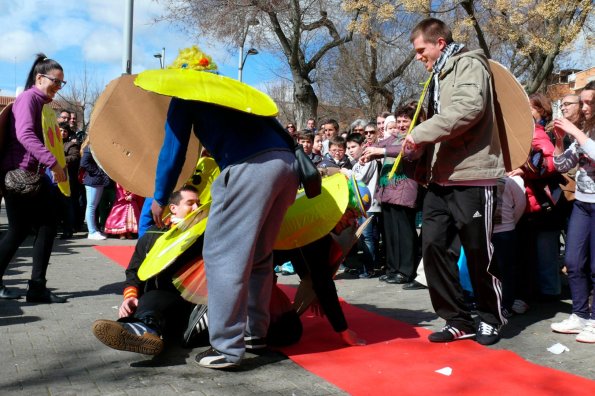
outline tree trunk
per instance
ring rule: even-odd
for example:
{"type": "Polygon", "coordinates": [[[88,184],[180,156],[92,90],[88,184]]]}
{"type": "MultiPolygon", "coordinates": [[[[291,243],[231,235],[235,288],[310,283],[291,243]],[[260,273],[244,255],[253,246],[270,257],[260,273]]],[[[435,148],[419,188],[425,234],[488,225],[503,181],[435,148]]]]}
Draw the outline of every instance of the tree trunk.
{"type": "Polygon", "coordinates": [[[314,90],[310,82],[298,74],[294,73],[294,95],[296,120],[295,121],[299,128],[304,128],[306,125],[306,121],[310,118],[317,120],[317,116],[318,100],[314,90]]]}

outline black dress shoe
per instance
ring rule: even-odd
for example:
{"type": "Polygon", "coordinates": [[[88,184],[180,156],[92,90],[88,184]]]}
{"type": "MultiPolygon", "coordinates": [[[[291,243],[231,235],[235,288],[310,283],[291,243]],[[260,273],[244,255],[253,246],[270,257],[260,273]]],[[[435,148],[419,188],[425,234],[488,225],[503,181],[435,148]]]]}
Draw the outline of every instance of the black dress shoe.
{"type": "Polygon", "coordinates": [[[410,282],[412,280],[399,273],[393,276],[386,279],[385,282],[391,284],[405,284],[410,282]]]}
{"type": "Polygon", "coordinates": [[[21,298],[21,296],[18,292],[12,291],[3,286],[4,285],[0,286],[0,299],[10,300],[11,299],[17,299],[21,298]]]}
{"type": "Polygon", "coordinates": [[[34,291],[28,290],[26,297],[26,301],[30,303],[63,303],[67,302],[67,299],[56,295],[47,289],[41,291],[36,290],[34,291]]]}
{"type": "Polygon", "coordinates": [[[405,290],[414,290],[427,289],[427,286],[424,285],[414,280],[410,282],[403,285],[402,289],[405,290]]]}
{"type": "Polygon", "coordinates": [[[67,233],[63,233],[60,237],[61,240],[64,240],[69,239],[73,237],[73,233],[71,232],[65,232],[67,233]]]}

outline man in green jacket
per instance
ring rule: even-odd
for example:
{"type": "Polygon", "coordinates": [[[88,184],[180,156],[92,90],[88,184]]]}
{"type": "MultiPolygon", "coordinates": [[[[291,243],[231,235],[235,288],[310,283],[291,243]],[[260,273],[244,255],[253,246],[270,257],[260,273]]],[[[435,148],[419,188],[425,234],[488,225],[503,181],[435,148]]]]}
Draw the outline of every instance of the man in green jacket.
{"type": "Polygon", "coordinates": [[[495,123],[493,87],[490,68],[487,59],[481,50],[468,51],[463,44],[453,42],[451,31],[445,23],[435,18],[429,18],[420,22],[412,31],[410,39],[417,54],[416,59],[422,62],[432,75],[432,82],[429,89],[428,120],[415,127],[406,140],[404,147],[405,159],[419,159],[420,167],[425,169],[422,182],[429,183],[423,207],[423,256],[432,304],[437,314],[447,321],[443,330],[431,334],[428,339],[433,342],[445,342],[474,337],[478,343],[488,345],[498,342],[500,326],[506,323],[500,312],[501,294],[501,282],[490,272],[493,250],[491,243],[492,223],[497,179],[505,174],[499,139],[495,123]],[[480,321],[477,327],[465,302],[458,277],[457,256],[448,251],[452,241],[458,235],[464,248],[477,304],[480,321]]]}

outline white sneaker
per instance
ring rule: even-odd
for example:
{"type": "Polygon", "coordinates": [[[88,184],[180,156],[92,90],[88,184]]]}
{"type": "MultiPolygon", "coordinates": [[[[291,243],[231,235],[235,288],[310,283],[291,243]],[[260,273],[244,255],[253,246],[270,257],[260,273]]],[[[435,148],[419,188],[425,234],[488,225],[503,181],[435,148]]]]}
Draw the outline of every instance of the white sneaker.
{"type": "Polygon", "coordinates": [[[583,329],[576,337],[577,342],[590,343],[595,343],[595,320],[589,320],[588,323],[583,329]]]}
{"type": "Polygon", "coordinates": [[[512,307],[511,307],[513,312],[517,314],[522,314],[526,313],[529,308],[528,304],[522,300],[518,299],[516,299],[513,303],[512,307]]]}
{"type": "Polygon", "coordinates": [[[98,231],[97,232],[88,234],[88,235],[87,239],[94,240],[106,240],[107,238],[107,237],[98,231]]]}
{"type": "Polygon", "coordinates": [[[588,320],[582,318],[573,313],[569,318],[559,322],[551,324],[551,329],[555,332],[567,334],[577,334],[581,333],[588,323],[588,320]]]}

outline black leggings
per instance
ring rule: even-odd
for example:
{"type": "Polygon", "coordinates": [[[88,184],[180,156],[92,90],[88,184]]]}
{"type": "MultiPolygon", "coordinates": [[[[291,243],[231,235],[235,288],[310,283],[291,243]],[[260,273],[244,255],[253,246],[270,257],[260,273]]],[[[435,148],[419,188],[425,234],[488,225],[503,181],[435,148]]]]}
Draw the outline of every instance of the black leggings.
{"type": "Polygon", "coordinates": [[[18,195],[7,194],[2,184],[2,188],[9,225],[7,231],[0,240],[0,282],[10,262],[18,249],[33,228],[35,237],[33,243],[32,257],[33,263],[31,281],[45,282],[47,269],[56,233],[56,210],[55,199],[52,193],[49,178],[43,177],[41,190],[35,197],[25,197],[18,195]]]}

